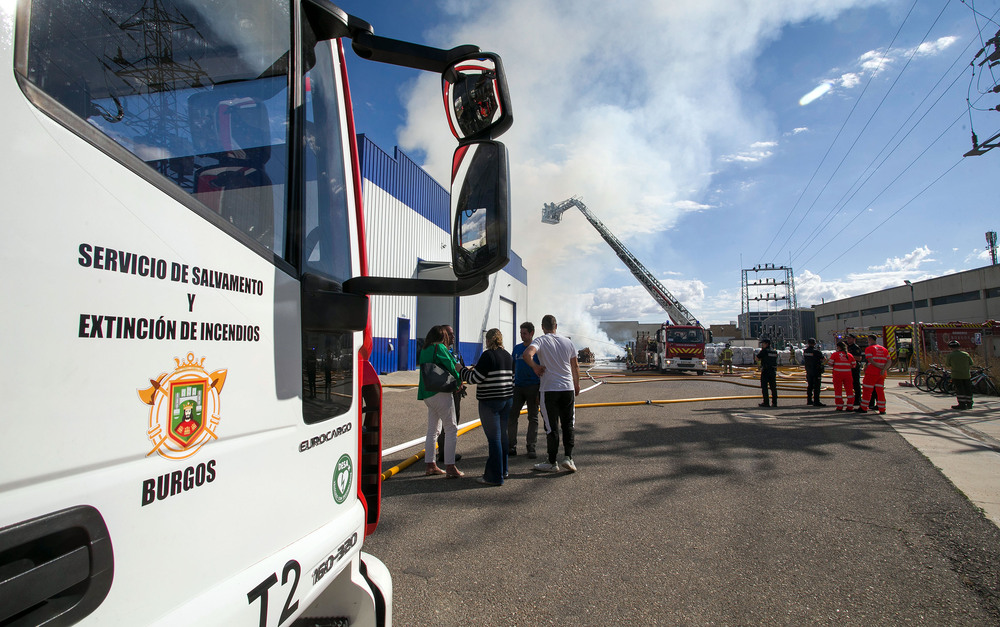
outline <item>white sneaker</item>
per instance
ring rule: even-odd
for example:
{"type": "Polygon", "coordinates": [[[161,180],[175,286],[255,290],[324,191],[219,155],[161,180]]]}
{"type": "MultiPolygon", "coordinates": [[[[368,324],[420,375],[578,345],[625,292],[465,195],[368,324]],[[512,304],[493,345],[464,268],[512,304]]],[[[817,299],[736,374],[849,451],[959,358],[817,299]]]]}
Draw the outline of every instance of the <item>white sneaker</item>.
{"type": "Polygon", "coordinates": [[[572,458],[567,457],[560,463],[560,467],[564,470],[571,472],[576,472],[577,470],[576,466],[572,458]]]}
{"type": "Polygon", "coordinates": [[[541,462],[534,465],[533,468],[535,471],[546,472],[559,472],[559,465],[556,463],[541,462]]]}

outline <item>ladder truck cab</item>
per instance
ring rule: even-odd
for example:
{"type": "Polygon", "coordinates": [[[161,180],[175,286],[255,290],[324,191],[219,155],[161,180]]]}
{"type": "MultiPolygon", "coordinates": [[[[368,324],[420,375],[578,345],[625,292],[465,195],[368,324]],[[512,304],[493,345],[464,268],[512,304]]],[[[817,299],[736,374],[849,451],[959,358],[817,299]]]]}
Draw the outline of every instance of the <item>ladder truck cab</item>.
{"type": "Polygon", "coordinates": [[[681,325],[664,323],[657,332],[657,368],[662,372],[693,371],[702,376],[707,370],[707,362],[705,352],[706,336],[708,332],[699,324],[691,325],[685,324],[681,325]]]}
{"type": "Polygon", "coordinates": [[[3,381],[0,450],[0,625],[290,625],[300,615],[316,624],[389,625],[392,616],[391,577],[380,561],[360,550],[378,522],[381,491],[381,385],[368,360],[372,344],[370,294],[460,295],[481,292],[509,257],[507,152],[495,138],[512,123],[501,59],[470,45],[444,50],[378,37],[370,25],[325,0],[19,0],[0,4],[0,91],[4,245],[0,254],[0,285],[4,294],[0,340],[7,364],[3,381]],[[369,276],[358,157],[343,46],[346,39],[361,58],[439,73],[446,114],[440,129],[457,139],[452,175],[452,281],[369,276]]]}

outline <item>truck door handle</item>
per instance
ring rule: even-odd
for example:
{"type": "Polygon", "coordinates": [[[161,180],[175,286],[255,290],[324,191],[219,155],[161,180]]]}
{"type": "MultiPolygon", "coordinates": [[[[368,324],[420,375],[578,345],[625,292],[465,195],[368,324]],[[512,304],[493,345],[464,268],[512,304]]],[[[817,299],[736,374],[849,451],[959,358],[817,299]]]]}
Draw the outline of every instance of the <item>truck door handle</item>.
{"type": "Polygon", "coordinates": [[[70,624],[78,621],[95,610],[107,596],[113,579],[113,550],[106,524],[98,511],[91,506],[77,506],[18,523],[0,529],[0,624],[12,618],[11,624],[39,625],[58,618],[60,623],[70,624]]]}

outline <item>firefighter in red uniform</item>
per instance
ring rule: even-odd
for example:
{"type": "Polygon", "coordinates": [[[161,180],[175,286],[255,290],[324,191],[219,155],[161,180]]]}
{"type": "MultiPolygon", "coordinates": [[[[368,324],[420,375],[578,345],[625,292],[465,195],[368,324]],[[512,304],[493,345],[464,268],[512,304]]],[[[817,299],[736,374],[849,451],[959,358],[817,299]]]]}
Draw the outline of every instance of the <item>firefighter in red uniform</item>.
{"type": "Polygon", "coordinates": [[[836,411],[850,411],[855,401],[852,374],[852,370],[856,363],[855,358],[848,352],[846,343],[842,341],[837,343],[837,351],[831,355],[828,362],[832,368],[832,379],[835,393],[836,411]],[[843,393],[846,389],[847,397],[846,410],[844,404],[843,393]]]}
{"type": "Polygon", "coordinates": [[[877,406],[880,414],[886,414],[886,402],[884,390],[884,383],[890,362],[890,354],[887,348],[877,343],[877,335],[868,335],[869,344],[865,351],[865,357],[867,364],[862,385],[862,397],[858,402],[859,408],[854,411],[865,414],[868,409],[875,410],[871,405],[871,399],[873,388],[877,398],[877,406]],[[867,410],[865,404],[867,400],[868,406],[867,410]]]}

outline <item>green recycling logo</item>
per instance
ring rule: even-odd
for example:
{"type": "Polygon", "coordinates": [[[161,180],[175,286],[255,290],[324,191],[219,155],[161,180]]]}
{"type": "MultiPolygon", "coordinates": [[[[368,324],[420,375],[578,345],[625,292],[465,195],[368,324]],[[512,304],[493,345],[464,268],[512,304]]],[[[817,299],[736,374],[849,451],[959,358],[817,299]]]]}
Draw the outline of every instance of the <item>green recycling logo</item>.
{"type": "Polygon", "coordinates": [[[333,479],[333,493],[334,499],[337,504],[342,504],[347,500],[353,481],[353,465],[351,457],[347,454],[343,454],[336,464],[333,479]]]}

